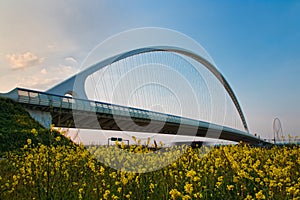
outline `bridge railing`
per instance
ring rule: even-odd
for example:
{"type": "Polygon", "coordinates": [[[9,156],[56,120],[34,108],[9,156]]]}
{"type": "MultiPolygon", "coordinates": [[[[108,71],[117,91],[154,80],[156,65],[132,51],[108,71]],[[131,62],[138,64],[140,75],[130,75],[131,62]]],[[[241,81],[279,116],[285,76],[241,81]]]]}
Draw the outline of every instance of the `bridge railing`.
{"type": "Polygon", "coordinates": [[[160,121],[166,121],[176,123],[180,123],[183,119],[187,123],[195,126],[198,122],[197,121],[172,115],[135,108],[117,105],[103,102],[93,101],[82,99],[74,98],[70,97],[51,94],[21,88],[17,88],[17,94],[18,98],[17,101],[24,104],[36,105],[38,106],[53,107],[63,109],[70,109],[82,111],[93,112],[118,115],[128,117],[128,113],[131,117],[147,119],[152,119],[160,121]]]}

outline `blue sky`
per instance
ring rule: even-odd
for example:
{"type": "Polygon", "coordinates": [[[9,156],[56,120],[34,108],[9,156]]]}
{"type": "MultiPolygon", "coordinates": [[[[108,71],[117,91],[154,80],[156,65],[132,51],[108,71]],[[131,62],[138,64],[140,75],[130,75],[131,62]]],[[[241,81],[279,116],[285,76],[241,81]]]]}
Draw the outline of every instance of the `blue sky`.
{"type": "Polygon", "coordinates": [[[88,52],[107,37],[132,28],[147,27],[158,27],[169,28],[183,33],[194,39],[204,47],[212,57],[220,70],[227,79],[238,97],[245,113],[251,132],[255,132],[265,137],[272,137],[272,122],[275,117],[279,117],[282,121],[284,132],[294,135],[300,135],[300,128],[299,117],[300,87],[298,75],[300,74],[300,1],[294,1],[177,1],[172,0],[160,1],[153,0],[149,1],[132,0],[128,1],[92,1],[69,0],[64,1],[6,0],[0,2],[0,92],[6,92],[17,86],[43,90],[77,72],[81,61],[87,56],[88,52]]]}

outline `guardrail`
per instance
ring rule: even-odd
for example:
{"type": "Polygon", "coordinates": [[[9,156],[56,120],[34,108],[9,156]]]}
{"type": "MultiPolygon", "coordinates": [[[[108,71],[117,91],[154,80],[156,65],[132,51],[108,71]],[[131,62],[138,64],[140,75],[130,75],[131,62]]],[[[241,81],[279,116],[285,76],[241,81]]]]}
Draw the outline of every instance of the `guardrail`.
{"type": "Polygon", "coordinates": [[[103,102],[93,101],[81,99],[65,96],[56,95],[22,88],[17,88],[17,102],[25,104],[37,105],[40,106],[53,107],[65,109],[79,110],[80,111],[94,112],[124,116],[128,117],[128,116],[137,118],[152,119],[160,121],[166,121],[176,123],[181,123],[182,120],[188,120],[189,124],[194,125],[200,124],[195,120],[187,119],[172,115],[135,108],[117,105],[103,102]]]}

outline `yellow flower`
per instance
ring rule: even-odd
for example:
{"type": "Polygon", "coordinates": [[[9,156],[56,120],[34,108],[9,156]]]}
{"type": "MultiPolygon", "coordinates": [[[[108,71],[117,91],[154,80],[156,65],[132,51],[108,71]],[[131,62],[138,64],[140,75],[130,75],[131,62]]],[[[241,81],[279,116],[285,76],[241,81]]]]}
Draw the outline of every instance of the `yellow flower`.
{"type": "Polygon", "coordinates": [[[232,189],[233,191],[234,186],[232,185],[227,185],[227,190],[231,191],[232,189]]]}
{"type": "Polygon", "coordinates": [[[176,189],[172,189],[169,193],[170,194],[172,199],[174,200],[182,194],[176,189]]]}
{"type": "Polygon", "coordinates": [[[262,190],[259,191],[259,192],[255,194],[255,197],[258,199],[265,199],[265,195],[264,195],[262,190]]]}
{"type": "Polygon", "coordinates": [[[222,182],[223,180],[223,176],[219,176],[218,179],[219,182],[222,182]]]}
{"type": "Polygon", "coordinates": [[[100,174],[103,175],[104,175],[105,168],[102,166],[100,168],[100,174]]]}
{"type": "Polygon", "coordinates": [[[292,194],[295,190],[295,187],[290,187],[286,189],[286,190],[288,194],[292,194]]]}
{"type": "Polygon", "coordinates": [[[116,172],[113,172],[109,174],[110,177],[115,179],[117,176],[116,172]]]}
{"type": "Polygon", "coordinates": [[[118,187],[117,191],[120,193],[121,193],[122,189],[121,187],[118,187]]]}
{"type": "Polygon", "coordinates": [[[37,130],[34,128],[31,130],[31,133],[35,136],[39,135],[38,134],[37,130]]]}
{"type": "Polygon", "coordinates": [[[123,185],[126,185],[128,183],[128,179],[126,177],[122,177],[121,181],[123,185]]]}
{"type": "Polygon", "coordinates": [[[196,175],[196,172],[192,169],[186,173],[186,176],[192,178],[196,175]]]}
{"type": "Polygon", "coordinates": [[[27,139],[27,143],[29,146],[32,142],[31,139],[27,139]]]}
{"type": "Polygon", "coordinates": [[[197,176],[193,178],[193,181],[198,182],[200,179],[201,178],[197,176]]]}
{"type": "Polygon", "coordinates": [[[59,136],[58,136],[54,139],[58,142],[61,141],[61,137],[59,136]]]}
{"type": "Polygon", "coordinates": [[[184,195],[182,198],[182,200],[186,200],[193,199],[188,195],[184,195]]]}
{"type": "Polygon", "coordinates": [[[192,193],[193,189],[192,184],[186,183],[184,187],[185,191],[186,192],[190,194],[192,193]]]}
{"type": "Polygon", "coordinates": [[[150,183],[149,187],[151,192],[153,192],[153,190],[155,186],[153,183],[150,183]]]}
{"type": "Polygon", "coordinates": [[[106,190],[104,195],[103,196],[104,199],[109,199],[109,197],[110,191],[108,190],[106,190]]]}
{"type": "Polygon", "coordinates": [[[236,176],[233,177],[233,182],[236,183],[239,181],[239,178],[236,176]]]}

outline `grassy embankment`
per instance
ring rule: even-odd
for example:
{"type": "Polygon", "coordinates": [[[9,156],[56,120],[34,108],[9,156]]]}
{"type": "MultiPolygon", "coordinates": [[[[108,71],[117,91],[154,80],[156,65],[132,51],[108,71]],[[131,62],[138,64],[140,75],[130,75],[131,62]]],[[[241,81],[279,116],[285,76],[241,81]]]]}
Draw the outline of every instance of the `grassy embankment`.
{"type": "MultiPolygon", "coordinates": [[[[21,149],[27,144],[27,140],[30,139],[33,144],[37,145],[38,143],[50,146],[50,143],[56,144],[55,138],[61,134],[53,130],[51,131],[43,127],[37,122],[31,118],[28,112],[20,105],[13,102],[12,100],[4,98],[0,98],[0,151],[0,157],[4,155],[7,152],[15,151],[21,149]]],[[[64,137],[60,144],[68,144],[72,141],[64,137]]]]}

